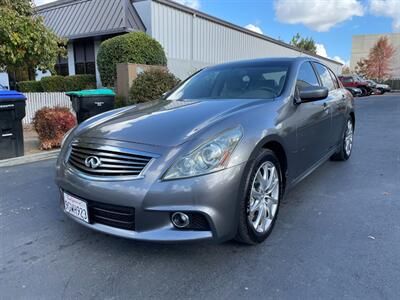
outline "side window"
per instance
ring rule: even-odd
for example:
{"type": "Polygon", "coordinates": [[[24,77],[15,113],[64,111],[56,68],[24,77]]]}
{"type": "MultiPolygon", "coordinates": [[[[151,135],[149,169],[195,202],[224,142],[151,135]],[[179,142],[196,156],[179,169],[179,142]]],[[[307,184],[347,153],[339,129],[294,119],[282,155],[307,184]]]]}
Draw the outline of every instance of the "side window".
{"type": "Polygon", "coordinates": [[[301,65],[299,71],[296,84],[297,86],[300,90],[303,88],[310,86],[319,86],[319,83],[316,75],[314,71],[314,70],[309,62],[306,62],[301,65]]]}
{"type": "Polygon", "coordinates": [[[322,82],[322,85],[327,88],[330,91],[334,90],[335,88],[334,82],[333,82],[330,74],[327,68],[324,66],[318,63],[315,63],[316,68],[322,82]]]}
{"type": "Polygon", "coordinates": [[[342,80],[342,82],[346,83],[350,83],[354,81],[353,80],[352,77],[343,77],[342,80]]]}
{"type": "Polygon", "coordinates": [[[336,75],[330,70],[328,69],[330,74],[335,87],[335,89],[336,89],[340,88],[336,75]]]}

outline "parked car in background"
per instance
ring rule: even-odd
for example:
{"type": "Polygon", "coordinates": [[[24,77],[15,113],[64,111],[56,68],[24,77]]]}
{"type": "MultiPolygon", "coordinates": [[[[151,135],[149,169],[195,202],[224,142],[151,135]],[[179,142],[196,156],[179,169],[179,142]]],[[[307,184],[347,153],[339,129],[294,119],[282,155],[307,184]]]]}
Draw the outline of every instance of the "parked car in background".
{"type": "Polygon", "coordinates": [[[366,80],[372,85],[373,85],[374,88],[380,92],[380,94],[383,94],[387,92],[390,92],[391,90],[390,86],[386,84],[382,84],[378,83],[373,80],[366,80]]]}
{"type": "Polygon", "coordinates": [[[354,97],[358,97],[362,96],[362,90],[358,88],[354,87],[346,87],[346,91],[347,89],[353,96],[354,97]]]}
{"type": "Polygon", "coordinates": [[[106,233],[138,240],[172,242],[203,240],[225,241],[234,238],[247,244],[257,244],[265,240],[273,229],[284,194],[329,158],[343,161],[348,160],[352,152],[355,117],[352,95],[341,86],[333,72],[318,60],[305,57],[250,60],[223,64],[206,68],[196,73],[159,100],[103,113],[81,123],[66,136],[56,166],[56,181],[60,189],[61,207],[68,216],[85,226],[106,233]]]}
{"type": "Polygon", "coordinates": [[[359,88],[362,92],[362,96],[367,96],[372,94],[373,90],[370,84],[362,78],[357,75],[350,75],[346,76],[338,76],[339,79],[345,88],[346,87],[359,88]]]}

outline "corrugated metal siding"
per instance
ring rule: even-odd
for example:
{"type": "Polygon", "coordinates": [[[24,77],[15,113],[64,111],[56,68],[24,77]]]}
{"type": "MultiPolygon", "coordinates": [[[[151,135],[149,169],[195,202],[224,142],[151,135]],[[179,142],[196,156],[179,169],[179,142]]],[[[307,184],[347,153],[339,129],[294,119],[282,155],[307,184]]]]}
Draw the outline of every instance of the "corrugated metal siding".
{"type": "Polygon", "coordinates": [[[152,36],[158,40],[163,46],[168,57],[182,59],[191,59],[192,47],[191,43],[192,31],[192,16],[174,9],[171,9],[165,6],[153,3],[152,16],[152,36]]]}
{"type": "Polygon", "coordinates": [[[66,4],[47,7],[39,11],[38,14],[44,17],[44,21],[45,25],[53,30],[59,36],[70,38],[75,38],[86,37],[113,32],[140,31],[144,31],[145,28],[133,6],[130,4],[129,0],[82,0],[80,1],[70,2],[66,4]]]}
{"type": "Polygon", "coordinates": [[[36,112],[40,109],[44,107],[56,107],[54,106],[68,107],[72,112],[72,108],[70,98],[63,93],[24,93],[27,99],[26,102],[26,115],[23,120],[23,124],[30,124],[36,112]]]}
{"type": "MultiPolygon", "coordinates": [[[[184,78],[197,69],[208,65],[237,60],[258,58],[265,57],[280,57],[285,56],[290,57],[307,55],[301,52],[269,41],[258,37],[212,21],[152,0],[151,5],[152,14],[151,27],[152,29],[150,34],[161,43],[165,50],[168,60],[168,67],[179,77],[184,78]]],[[[326,64],[331,67],[334,72],[339,72],[341,67],[340,64],[336,64],[328,60],[324,60],[326,64]]]]}

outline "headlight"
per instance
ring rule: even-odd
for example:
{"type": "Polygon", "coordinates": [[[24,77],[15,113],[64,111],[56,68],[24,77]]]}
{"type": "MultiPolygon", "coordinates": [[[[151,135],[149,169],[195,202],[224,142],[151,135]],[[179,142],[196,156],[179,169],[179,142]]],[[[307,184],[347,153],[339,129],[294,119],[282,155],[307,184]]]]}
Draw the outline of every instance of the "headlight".
{"type": "Polygon", "coordinates": [[[66,140],[75,127],[72,128],[65,133],[63,138],[61,142],[61,145],[60,145],[62,148],[66,140]]]}
{"type": "Polygon", "coordinates": [[[172,165],[164,175],[163,178],[165,180],[190,177],[195,176],[202,175],[225,168],[233,151],[239,142],[243,135],[241,127],[235,127],[237,128],[227,130],[221,133],[217,136],[204,143],[191,152],[187,155],[182,157],[172,165]]]}

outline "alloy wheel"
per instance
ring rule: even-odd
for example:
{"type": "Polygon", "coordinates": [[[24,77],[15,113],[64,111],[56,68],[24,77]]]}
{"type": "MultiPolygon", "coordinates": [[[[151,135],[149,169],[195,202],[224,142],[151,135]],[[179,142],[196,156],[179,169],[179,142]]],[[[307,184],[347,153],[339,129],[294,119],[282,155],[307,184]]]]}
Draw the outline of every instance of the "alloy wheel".
{"type": "Polygon", "coordinates": [[[280,184],[279,179],[278,170],[272,162],[266,160],[258,169],[252,183],[251,190],[250,199],[247,213],[249,222],[255,231],[262,234],[268,231],[272,224],[277,212],[279,201],[280,184]]]}
{"type": "Polygon", "coordinates": [[[350,156],[352,148],[353,142],[353,125],[351,121],[352,120],[348,120],[345,134],[344,149],[346,153],[347,156],[350,156]]]}

